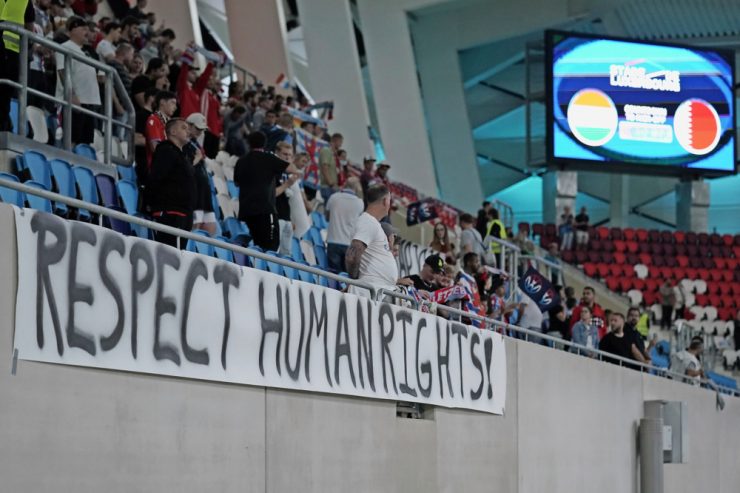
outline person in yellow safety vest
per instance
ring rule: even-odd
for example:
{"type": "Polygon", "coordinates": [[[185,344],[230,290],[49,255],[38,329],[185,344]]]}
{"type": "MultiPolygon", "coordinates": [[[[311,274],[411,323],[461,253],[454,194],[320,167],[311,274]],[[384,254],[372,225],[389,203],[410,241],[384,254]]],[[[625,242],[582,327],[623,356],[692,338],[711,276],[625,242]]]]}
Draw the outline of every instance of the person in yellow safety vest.
{"type": "MultiPolygon", "coordinates": [[[[500,219],[498,210],[494,208],[489,209],[489,220],[486,237],[491,237],[506,240],[508,236],[505,226],[500,219]]],[[[501,245],[494,241],[491,241],[489,247],[491,253],[496,257],[497,267],[501,267],[501,253],[502,249],[501,245]]]]}
{"type": "MultiPolygon", "coordinates": [[[[20,50],[19,36],[15,33],[3,30],[0,58],[0,78],[18,82],[20,62],[19,60],[20,50]]],[[[31,0],[0,0],[0,21],[16,24],[27,29],[32,30],[35,19],[35,10],[31,0]]],[[[12,125],[10,115],[10,103],[16,89],[6,84],[0,84],[0,131],[12,131],[12,125]]]]}

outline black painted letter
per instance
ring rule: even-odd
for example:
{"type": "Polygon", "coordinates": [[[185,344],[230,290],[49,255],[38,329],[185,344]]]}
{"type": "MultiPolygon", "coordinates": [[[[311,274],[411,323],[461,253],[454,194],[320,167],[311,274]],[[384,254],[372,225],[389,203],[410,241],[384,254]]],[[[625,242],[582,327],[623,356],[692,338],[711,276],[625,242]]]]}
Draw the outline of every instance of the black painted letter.
{"type": "Polygon", "coordinates": [[[183,311],[181,325],[181,344],[183,353],[186,359],[191,362],[197,364],[208,365],[210,360],[207,349],[199,350],[192,349],[187,340],[187,324],[189,312],[189,307],[192,295],[194,285],[198,278],[202,277],[207,280],[208,278],[208,272],[205,263],[199,258],[194,258],[191,263],[186,276],[183,295],[183,311]]]}
{"type": "Polygon", "coordinates": [[[238,271],[225,263],[220,263],[214,270],[214,282],[223,284],[222,295],[224,311],[224,324],[222,344],[221,357],[222,366],[225,371],[226,368],[226,353],[228,342],[230,327],[230,316],[229,293],[229,288],[233,286],[238,289],[240,282],[238,271]]]}
{"type": "Polygon", "coordinates": [[[138,328],[138,294],[142,294],[147,291],[153,282],[154,276],[154,262],[147,243],[141,242],[137,242],[133,244],[130,254],[131,272],[131,301],[132,305],[131,320],[131,349],[133,358],[137,359],[137,350],[138,344],[137,340],[138,328]],[[146,267],[146,272],[142,278],[139,274],[139,265],[142,261],[146,267]]]}
{"type": "Polygon", "coordinates": [[[122,258],[125,254],[125,244],[123,238],[118,234],[110,232],[103,232],[98,261],[98,269],[103,283],[112,296],[116,305],[117,313],[117,320],[113,330],[109,336],[100,338],[100,346],[103,351],[109,351],[116,347],[122,336],[125,320],[125,311],[122,293],[119,285],[115,278],[108,269],[107,264],[107,260],[111,252],[116,251],[122,258]]]}
{"type": "Polygon", "coordinates": [[[157,279],[154,325],[155,323],[153,353],[156,360],[160,360],[167,359],[180,366],[180,357],[176,347],[170,344],[160,343],[161,317],[166,314],[176,314],[176,308],[175,299],[171,297],[163,297],[164,285],[164,271],[166,266],[170,266],[176,270],[180,267],[180,257],[172,248],[164,245],[159,245],[156,247],[157,279]]]}
{"type": "Polygon", "coordinates": [[[68,314],[66,331],[67,341],[70,348],[77,347],[82,349],[92,355],[96,355],[96,349],[94,338],[75,327],[74,303],[81,302],[92,305],[94,298],[91,287],[77,283],[76,277],[77,271],[77,258],[79,243],[83,242],[94,246],[97,242],[94,230],[81,222],[70,222],[71,229],[70,242],[70,256],[67,282],[68,298],[68,314]]]}
{"type": "Polygon", "coordinates": [[[264,350],[266,337],[269,333],[273,332],[278,335],[275,358],[278,375],[281,375],[280,354],[280,348],[282,339],[283,323],[282,296],[282,291],[279,284],[276,285],[277,319],[267,319],[265,316],[264,293],[264,281],[260,280],[258,290],[260,318],[262,333],[259,352],[259,368],[262,375],[264,376],[263,354],[264,350]]]}

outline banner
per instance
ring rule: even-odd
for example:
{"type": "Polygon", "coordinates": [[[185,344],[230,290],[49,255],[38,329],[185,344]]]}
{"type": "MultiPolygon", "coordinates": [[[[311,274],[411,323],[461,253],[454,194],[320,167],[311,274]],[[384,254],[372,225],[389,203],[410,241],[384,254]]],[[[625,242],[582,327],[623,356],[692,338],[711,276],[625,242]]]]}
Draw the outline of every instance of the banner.
{"type": "Polygon", "coordinates": [[[536,303],[542,312],[549,310],[561,302],[558,292],[552,286],[549,280],[533,267],[530,266],[524,275],[519,279],[519,288],[536,303]]]}
{"type": "Polygon", "coordinates": [[[502,414],[506,397],[506,358],[503,339],[495,332],[477,329],[403,307],[381,303],[188,252],[138,238],[121,236],[113,231],[35,211],[16,209],[18,252],[18,285],[16,305],[15,345],[20,359],[270,387],[424,403],[502,414]]]}
{"type": "Polygon", "coordinates": [[[400,277],[405,277],[411,275],[418,274],[424,264],[426,257],[435,253],[433,249],[410,242],[401,238],[397,238],[397,242],[399,246],[398,264],[400,277]]]}

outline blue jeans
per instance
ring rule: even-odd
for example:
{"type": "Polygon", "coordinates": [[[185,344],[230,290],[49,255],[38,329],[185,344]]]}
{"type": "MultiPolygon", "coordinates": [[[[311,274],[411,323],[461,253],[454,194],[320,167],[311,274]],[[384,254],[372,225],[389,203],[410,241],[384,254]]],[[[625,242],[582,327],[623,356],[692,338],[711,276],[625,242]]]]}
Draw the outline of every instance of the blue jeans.
{"type": "Polygon", "coordinates": [[[330,196],[335,193],[335,191],[332,187],[328,186],[321,186],[320,191],[320,192],[325,204],[328,202],[330,196]]]}
{"type": "Polygon", "coordinates": [[[346,272],[345,263],[345,255],[349,245],[343,245],[332,243],[327,243],[327,249],[328,263],[329,267],[337,272],[346,272]]]}

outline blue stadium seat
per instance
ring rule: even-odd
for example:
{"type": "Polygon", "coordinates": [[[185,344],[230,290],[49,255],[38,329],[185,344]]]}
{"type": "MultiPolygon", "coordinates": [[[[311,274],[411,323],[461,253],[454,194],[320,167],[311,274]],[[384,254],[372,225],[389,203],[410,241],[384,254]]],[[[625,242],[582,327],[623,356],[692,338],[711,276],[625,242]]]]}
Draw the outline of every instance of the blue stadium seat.
{"type": "Polygon", "coordinates": [[[12,126],[12,133],[18,133],[17,129],[18,129],[19,108],[17,99],[11,99],[10,104],[10,115],[12,126]]]}
{"type": "MultiPolygon", "coordinates": [[[[298,270],[298,275],[300,280],[311,284],[315,284],[317,283],[316,278],[313,274],[302,270],[298,270]]],[[[304,262],[300,262],[303,264],[307,266],[308,266],[308,264],[304,262]]]]}
{"type": "Polygon", "coordinates": [[[119,176],[122,180],[126,180],[131,182],[135,184],[137,183],[137,176],[135,170],[133,166],[127,166],[117,165],[117,168],[119,176]]]}
{"type": "MultiPolygon", "coordinates": [[[[66,161],[58,159],[54,159],[48,162],[59,193],[67,197],[73,198],[77,198],[77,194],[74,174],[71,165],[66,161]]],[[[59,209],[64,204],[57,204],[59,209]]]]}
{"type": "MultiPolygon", "coordinates": [[[[13,190],[12,189],[0,186],[0,201],[10,204],[12,204],[22,208],[25,207],[26,198],[24,193],[19,191],[13,190]]],[[[0,172],[0,179],[8,180],[16,183],[20,183],[20,180],[14,175],[7,173],[0,172]]]]}
{"type": "MultiPolygon", "coordinates": [[[[285,276],[285,273],[283,269],[283,266],[277,263],[267,261],[267,267],[268,271],[276,275],[285,276]]],[[[278,253],[273,251],[267,251],[266,253],[274,257],[279,257],[278,253]]]]}
{"type": "MultiPolygon", "coordinates": [[[[131,223],[110,217],[105,219],[109,222],[111,229],[123,235],[128,236],[132,234],[131,223]]],[[[110,209],[125,213],[124,209],[118,206],[111,206],[110,209]]]]}
{"type": "Polygon", "coordinates": [[[23,171],[25,170],[25,163],[22,155],[17,155],[14,160],[16,171],[19,174],[23,171]]]}
{"type": "Polygon", "coordinates": [[[239,187],[237,187],[233,181],[229,180],[227,180],[227,185],[230,196],[234,199],[238,199],[239,197],[239,187]]]}
{"type": "Polygon", "coordinates": [[[316,257],[317,265],[323,269],[328,270],[328,256],[325,247],[321,244],[314,244],[314,253],[316,257]]]}
{"type": "MultiPolygon", "coordinates": [[[[51,213],[53,212],[53,207],[51,201],[45,198],[40,197],[32,194],[28,194],[27,199],[31,208],[44,212],[51,213]]],[[[25,181],[25,185],[37,189],[42,190],[49,191],[46,186],[33,180],[25,181]]]]}
{"type": "Polygon", "coordinates": [[[74,148],[74,153],[81,156],[92,160],[97,162],[97,156],[96,152],[94,148],[87,144],[77,144],[74,148]]]}
{"type": "Polygon", "coordinates": [[[298,262],[301,262],[305,260],[303,253],[301,248],[300,241],[297,237],[293,236],[291,246],[291,255],[294,260],[298,262]]]}
{"type": "Polygon", "coordinates": [[[131,215],[137,215],[138,197],[138,191],[137,187],[133,182],[126,180],[119,180],[116,184],[117,191],[126,212],[131,215]]]}
{"type": "Polygon", "coordinates": [[[251,236],[248,228],[245,223],[233,217],[228,217],[223,220],[222,227],[226,234],[231,238],[232,242],[242,245],[247,245],[251,239],[251,236]]]}
{"type": "Polygon", "coordinates": [[[323,245],[323,239],[320,232],[319,228],[313,226],[305,233],[302,239],[307,241],[313,245],[323,245]]]}
{"type": "Polygon", "coordinates": [[[220,206],[218,202],[217,197],[215,193],[212,193],[212,205],[214,213],[216,217],[216,220],[220,222],[223,220],[222,213],[220,206]]]}
{"type": "Polygon", "coordinates": [[[95,180],[97,184],[99,195],[102,200],[102,204],[106,207],[117,207],[119,206],[117,193],[114,179],[111,176],[100,174],[95,176],[95,180]]]}
{"type": "Polygon", "coordinates": [[[45,156],[39,152],[33,151],[25,151],[23,154],[24,167],[28,169],[32,180],[45,186],[47,190],[52,190],[51,169],[45,156]]]}
{"type": "MultiPolygon", "coordinates": [[[[214,256],[214,248],[212,245],[189,239],[186,245],[186,250],[191,252],[195,252],[203,255],[210,256],[214,256]]],[[[209,235],[206,231],[200,230],[194,230],[193,233],[206,237],[209,237],[209,235]]]]}
{"type": "MultiPolygon", "coordinates": [[[[232,251],[225,248],[217,247],[213,247],[215,255],[219,259],[231,262],[235,261],[234,253],[232,251]]],[[[214,238],[228,243],[228,239],[222,236],[217,236],[214,238]]]]}
{"type": "Polygon", "coordinates": [[[328,223],[325,216],[321,212],[315,211],[311,213],[311,218],[313,226],[320,230],[327,229],[328,223]]]}
{"type": "MultiPolygon", "coordinates": [[[[95,204],[99,204],[98,189],[97,191],[96,181],[92,171],[87,168],[76,166],[71,168],[81,195],[81,200],[95,204]]],[[[80,208],[79,212],[80,218],[91,219],[91,212],[80,208]]]]}

